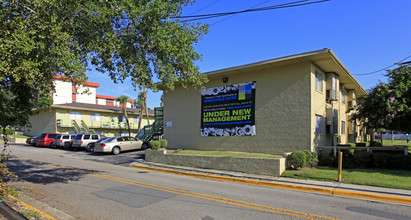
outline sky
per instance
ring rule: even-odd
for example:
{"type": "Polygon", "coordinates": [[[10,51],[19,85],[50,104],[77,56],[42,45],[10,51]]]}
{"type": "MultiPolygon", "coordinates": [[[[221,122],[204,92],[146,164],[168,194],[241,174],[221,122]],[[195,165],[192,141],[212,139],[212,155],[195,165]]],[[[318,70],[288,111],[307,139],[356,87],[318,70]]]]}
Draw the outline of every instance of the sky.
{"type": "MultiPolygon", "coordinates": [[[[331,49],[343,64],[365,89],[369,89],[375,86],[379,81],[386,82],[387,78],[384,70],[371,74],[367,74],[390,66],[400,61],[406,62],[411,60],[411,0],[332,0],[325,2],[303,6],[238,14],[234,16],[228,16],[202,20],[200,22],[210,24],[209,31],[194,47],[197,52],[202,55],[202,60],[196,63],[201,73],[287,56],[327,48],[331,49]]],[[[294,0],[199,0],[192,5],[184,7],[183,16],[238,11],[269,6],[291,2],[294,0]]],[[[92,70],[87,73],[89,81],[100,83],[97,94],[119,97],[124,94],[136,100],[139,90],[135,91],[129,79],[122,84],[114,84],[107,75],[92,70]]],[[[155,93],[149,91],[148,96],[148,108],[160,107],[161,92],[155,93]]]]}

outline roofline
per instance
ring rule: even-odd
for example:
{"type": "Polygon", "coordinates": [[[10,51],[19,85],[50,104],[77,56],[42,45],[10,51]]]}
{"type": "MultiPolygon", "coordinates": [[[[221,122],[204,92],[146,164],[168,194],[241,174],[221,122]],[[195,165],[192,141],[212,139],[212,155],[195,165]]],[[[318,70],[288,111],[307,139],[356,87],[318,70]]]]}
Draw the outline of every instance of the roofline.
{"type": "Polygon", "coordinates": [[[306,57],[323,53],[330,51],[330,49],[326,48],[323,49],[309,52],[308,52],[292,55],[263,61],[237,66],[212,71],[203,73],[209,76],[217,75],[217,74],[230,71],[234,71],[263,65],[275,63],[294,59],[306,57]]]}
{"type": "MultiPolygon", "coordinates": [[[[85,83],[86,85],[90,87],[94,87],[96,88],[100,87],[100,84],[98,83],[90,82],[86,80],[85,83]]],[[[59,80],[63,80],[67,78],[66,76],[59,75],[55,75],[55,79],[59,80]]],[[[80,81],[75,79],[74,79],[74,81],[80,81]]]]}

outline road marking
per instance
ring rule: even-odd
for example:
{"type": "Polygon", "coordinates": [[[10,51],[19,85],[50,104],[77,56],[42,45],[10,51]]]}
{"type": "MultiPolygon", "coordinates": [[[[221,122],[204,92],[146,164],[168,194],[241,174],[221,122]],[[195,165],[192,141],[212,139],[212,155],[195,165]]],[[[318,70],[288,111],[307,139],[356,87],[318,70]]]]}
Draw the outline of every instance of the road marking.
{"type": "Polygon", "coordinates": [[[327,219],[334,220],[337,218],[334,218],[295,211],[289,210],[273,207],[251,203],[220,197],[204,194],[183,190],[151,184],[132,180],[117,177],[101,174],[88,174],[93,176],[110,180],[148,188],[159,190],[176,194],[204,199],[217,202],[222,203],[248,208],[261,211],[274,213],[284,215],[300,218],[307,219],[327,219]],[[303,216],[297,216],[301,214],[303,216]]]}
{"type": "Polygon", "coordinates": [[[197,198],[216,202],[256,210],[271,213],[293,217],[304,219],[322,219],[337,220],[339,219],[323,216],[301,212],[278,208],[236,200],[220,197],[204,194],[183,190],[167,187],[146,183],[128,179],[101,174],[94,172],[87,171],[76,168],[64,166],[56,165],[49,163],[41,162],[25,158],[13,157],[20,160],[25,160],[30,162],[35,163],[48,167],[58,169],[63,169],[85,174],[99,178],[105,179],[109,180],[138,186],[167,192],[175,194],[197,198]]]}

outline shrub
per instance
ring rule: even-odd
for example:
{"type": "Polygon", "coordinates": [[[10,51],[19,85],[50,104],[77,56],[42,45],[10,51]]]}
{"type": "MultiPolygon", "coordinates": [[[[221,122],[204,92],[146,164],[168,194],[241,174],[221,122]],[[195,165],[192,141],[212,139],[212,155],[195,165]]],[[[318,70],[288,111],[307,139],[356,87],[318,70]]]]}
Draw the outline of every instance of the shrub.
{"type": "MultiPolygon", "coordinates": [[[[336,145],[339,146],[354,147],[352,148],[356,147],[356,144],[354,143],[348,143],[346,144],[340,144],[336,145]]],[[[340,150],[345,154],[349,154],[353,155],[355,152],[354,148],[353,150],[340,150]]]]}
{"type": "Polygon", "coordinates": [[[411,169],[411,156],[407,156],[402,154],[379,153],[374,153],[373,158],[373,165],[375,168],[392,169],[400,169],[404,170],[411,169]]]}
{"type": "Polygon", "coordinates": [[[355,146],[360,147],[369,147],[370,146],[370,142],[360,142],[355,144],[357,145],[355,146]]]}
{"type": "MultiPolygon", "coordinates": [[[[5,131],[6,129],[6,135],[14,135],[14,131],[15,133],[14,129],[7,129],[6,127],[5,131]]],[[[4,129],[0,128],[0,134],[3,134],[3,130],[4,129]]]]}
{"type": "Polygon", "coordinates": [[[356,152],[354,156],[359,167],[362,168],[372,167],[372,164],[373,154],[369,152],[363,151],[358,151],[360,152],[356,152]]]}
{"type": "Polygon", "coordinates": [[[375,141],[371,141],[370,144],[371,147],[380,147],[383,145],[379,142],[375,141]]]}
{"type": "Polygon", "coordinates": [[[306,154],[302,151],[295,151],[297,152],[293,152],[291,155],[290,154],[288,159],[289,165],[289,167],[292,169],[296,169],[306,167],[307,162],[306,161],[306,154]]]}
{"type": "Polygon", "coordinates": [[[151,149],[155,150],[159,150],[157,149],[161,148],[161,142],[157,140],[154,140],[150,142],[151,148],[151,149]]]}
{"type": "Polygon", "coordinates": [[[161,143],[161,148],[166,148],[168,145],[168,141],[166,139],[162,139],[158,141],[161,143]]]}
{"type": "Polygon", "coordinates": [[[319,161],[318,165],[323,166],[327,166],[331,167],[336,166],[336,161],[334,157],[330,155],[326,154],[321,154],[319,157],[319,161]]]}
{"type": "Polygon", "coordinates": [[[302,151],[305,153],[306,157],[306,162],[307,166],[312,167],[313,167],[317,166],[318,162],[318,156],[316,152],[312,152],[307,150],[302,151]]]}

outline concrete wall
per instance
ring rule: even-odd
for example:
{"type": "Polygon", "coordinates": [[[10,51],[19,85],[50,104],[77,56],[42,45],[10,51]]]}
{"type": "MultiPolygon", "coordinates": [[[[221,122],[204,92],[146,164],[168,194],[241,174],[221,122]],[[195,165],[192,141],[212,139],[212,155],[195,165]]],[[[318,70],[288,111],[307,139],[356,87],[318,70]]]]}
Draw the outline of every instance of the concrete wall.
{"type": "MultiPolygon", "coordinates": [[[[217,150],[264,153],[279,154],[300,150],[310,150],[312,141],[311,94],[311,86],[312,80],[311,63],[303,62],[298,64],[279,66],[275,68],[246,70],[242,70],[241,74],[233,73],[227,75],[230,84],[242,83],[256,81],[255,119],[256,135],[252,136],[204,137],[200,136],[201,110],[201,98],[200,91],[178,87],[173,91],[164,93],[164,123],[171,122],[172,127],[166,126],[164,130],[164,138],[169,141],[169,147],[200,150],[217,150]]],[[[209,76],[210,80],[205,87],[209,88],[224,85],[221,80],[222,76],[215,78],[209,76]]]]}
{"type": "Polygon", "coordinates": [[[265,158],[245,158],[223,157],[201,156],[167,154],[163,151],[159,150],[157,151],[148,149],[146,152],[145,160],[150,162],[173,165],[192,167],[211,169],[222,170],[247,173],[254,174],[276,176],[280,176],[284,172],[285,168],[285,158],[275,158],[271,159],[265,158]]]}
{"type": "Polygon", "coordinates": [[[57,132],[56,121],[56,114],[55,109],[51,109],[53,110],[45,111],[35,111],[31,117],[30,115],[30,122],[32,126],[31,128],[26,126],[26,128],[24,134],[27,135],[31,136],[35,136],[39,135],[43,133],[53,133],[57,132]]]}
{"type": "Polygon", "coordinates": [[[53,94],[53,104],[59,104],[72,103],[72,83],[68,82],[60,81],[61,80],[56,80],[54,81],[55,85],[55,91],[53,94]]]}
{"type": "Polygon", "coordinates": [[[96,88],[94,87],[80,87],[79,89],[78,87],[76,98],[76,102],[82,103],[95,104],[96,104],[96,88]],[[87,88],[88,88],[88,92],[83,94],[82,93],[86,91],[87,88]]]}

